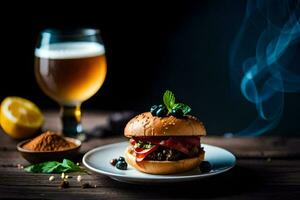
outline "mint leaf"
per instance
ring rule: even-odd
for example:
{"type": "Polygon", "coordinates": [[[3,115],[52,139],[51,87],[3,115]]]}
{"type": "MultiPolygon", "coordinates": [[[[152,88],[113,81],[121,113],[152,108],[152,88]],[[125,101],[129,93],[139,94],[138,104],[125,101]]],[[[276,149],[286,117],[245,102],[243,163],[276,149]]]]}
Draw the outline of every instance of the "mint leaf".
{"type": "Polygon", "coordinates": [[[61,163],[58,164],[52,168],[51,168],[47,170],[47,168],[42,171],[44,173],[60,173],[69,171],[69,169],[64,167],[63,167],[61,163]]]}
{"type": "Polygon", "coordinates": [[[181,109],[184,114],[184,115],[190,112],[191,110],[191,109],[188,105],[181,103],[176,103],[173,108],[174,109],[181,109]]]}
{"type": "Polygon", "coordinates": [[[36,165],[31,165],[24,168],[25,171],[30,172],[38,172],[42,170],[42,166],[38,164],[36,165]]]}
{"type": "Polygon", "coordinates": [[[175,97],[173,93],[171,92],[172,91],[166,90],[163,96],[163,101],[169,112],[171,112],[172,109],[175,103],[175,97]]]}
{"type": "Polygon", "coordinates": [[[64,159],[62,163],[62,166],[69,169],[69,171],[81,171],[82,169],[73,162],[71,160],[65,159],[64,159]]]}
{"type": "Polygon", "coordinates": [[[35,173],[55,173],[70,172],[74,172],[78,171],[82,172],[85,171],[71,161],[67,159],[64,159],[62,163],[55,161],[50,161],[31,165],[24,168],[25,171],[35,173]]]}
{"type": "Polygon", "coordinates": [[[169,90],[166,90],[163,96],[163,101],[165,105],[168,110],[168,113],[171,113],[172,109],[178,110],[182,110],[183,114],[185,115],[191,111],[191,109],[188,105],[181,103],[175,103],[175,97],[173,93],[169,90]]]}
{"type": "Polygon", "coordinates": [[[42,172],[45,173],[52,173],[60,170],[61,168],[61,163],[54,161],[53,162],[49,162],[44,164],[43,166],[42,164],[42,172]]]}
{"type": "Polygon", "coordinates": [[[28,172],[38,173],[42,172],[40,173],[51,173],[57,169],[60,165],[60,163],[56,161],[51,161],[47,162],[31,165],[23,169],[28,172]]]}

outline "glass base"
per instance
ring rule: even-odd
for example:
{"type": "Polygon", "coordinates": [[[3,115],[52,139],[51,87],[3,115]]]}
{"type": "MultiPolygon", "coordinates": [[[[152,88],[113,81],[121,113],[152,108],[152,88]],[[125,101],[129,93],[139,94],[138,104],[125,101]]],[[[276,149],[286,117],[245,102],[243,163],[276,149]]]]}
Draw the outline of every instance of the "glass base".
{"type": "Polygon", "coordinates": [[[86,139],[86,136],[83,130],[83,128],[81,122],[81,114],[80,105],[76,106],[62,106],[61,111],[61,117],[63,130],[62,131],[64,136],[69,137],[75,138],[80,140],[83,141],[86,139]]]}

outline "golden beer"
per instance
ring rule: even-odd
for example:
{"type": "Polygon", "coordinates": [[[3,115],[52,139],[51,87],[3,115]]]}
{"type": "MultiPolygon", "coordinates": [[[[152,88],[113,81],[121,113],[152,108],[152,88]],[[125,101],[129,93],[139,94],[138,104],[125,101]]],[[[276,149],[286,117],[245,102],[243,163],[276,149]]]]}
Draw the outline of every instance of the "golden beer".
{"type": "Polygon", "coordinates": [[[38,84],[47,95],[61,104],[66,105],[77,105],[94,95],[102,85],[105,79],[107,69],[106,67],[106,63],[104,46],[98,43],[90,42],[64,42],[62,43],[54,43],[36,50],[35,53],[35,74],[38,84]]]}

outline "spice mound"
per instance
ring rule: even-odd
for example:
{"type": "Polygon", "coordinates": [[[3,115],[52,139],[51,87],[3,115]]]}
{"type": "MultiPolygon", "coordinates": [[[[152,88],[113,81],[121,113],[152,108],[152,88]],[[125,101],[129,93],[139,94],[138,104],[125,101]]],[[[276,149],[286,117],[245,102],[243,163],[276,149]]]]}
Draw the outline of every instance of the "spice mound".
{"type": "Polygon", "coordinates": [[[71,149],[76,147],[77,146],[73,143],[69,141],[68,141],[61,136],[53,132],[48,131],[38,136],[27,143],[23,145],[23,148],[29,150],[44,152],[48,151],[61,151],[71,149]]]}

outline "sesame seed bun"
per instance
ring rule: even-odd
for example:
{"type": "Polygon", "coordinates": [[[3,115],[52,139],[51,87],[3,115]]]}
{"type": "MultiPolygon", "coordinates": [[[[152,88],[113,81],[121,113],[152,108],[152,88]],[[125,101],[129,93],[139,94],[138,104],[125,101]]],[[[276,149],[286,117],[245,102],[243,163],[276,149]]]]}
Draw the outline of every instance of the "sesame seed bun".
{"type": "Polygon", "coordinates": [[[177,161],[160,161],[144,160],[140,162],[136,162],[136,157],[135,157],[133,148],[129,145],[125,151],[125,158],[126,162],[138,170],[149,174],[169,174],[178,173],[190,170],[195,168],[199,166],[202,161],[204,160],[204,156],[205,152],[203,151],[200,153],[198,157],[191,158],[179,160],[177,161]]]}
{"type": "Polygon", "coordinates": [[[188,115],[183,118],[177,118],[173,116],[160,117],[154,116],[149,112],[145,112],[136,116],[128,122],[125,128],[124,133],[125,137],[140,136],[205,136],[206,132],[205,128],[202,122],[201,122],[195,117],[188,115]]]}

